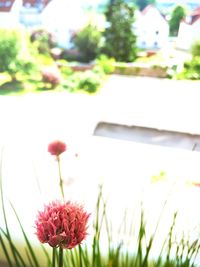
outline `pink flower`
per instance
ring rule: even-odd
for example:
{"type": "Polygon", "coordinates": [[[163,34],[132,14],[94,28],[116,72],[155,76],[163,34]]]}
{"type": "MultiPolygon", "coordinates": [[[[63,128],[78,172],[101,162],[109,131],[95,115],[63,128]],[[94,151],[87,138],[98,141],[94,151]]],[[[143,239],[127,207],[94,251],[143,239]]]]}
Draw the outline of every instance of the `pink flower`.
{"type": "Polygon", "coordinates": [[[62,203],[57,201],[45,206],[43,211],[39,212],[37,217],[36,224],[36,234],[38,238],[41,243],[47,243],[53,247],[60,247],[64,249],[71,249],[82,242],[86,238],[87,232],[87,224],[90,214],[88,214],[84,211],[82,206],[77,205],[70,202],[62,203]]]}
{"type": "Polygon", "coordinates": [[[66,151],[66,144],[64,142],[57,140],[52,142],[51,142],[48,147],[48,153],[49,151],[51,155],[59,156],[62,153],[66,151]]]}

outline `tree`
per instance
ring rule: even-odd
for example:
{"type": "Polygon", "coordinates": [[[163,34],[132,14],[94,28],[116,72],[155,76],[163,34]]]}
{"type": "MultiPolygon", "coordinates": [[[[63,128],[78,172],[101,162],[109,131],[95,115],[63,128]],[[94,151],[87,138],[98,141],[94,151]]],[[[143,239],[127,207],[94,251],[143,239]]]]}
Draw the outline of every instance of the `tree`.
{"type": "Polygon", "coordinates": [[[14,66],[18,56],[18,52],[20,48],[19,36],[17,33],[17,32],[5,30],[1,30],[0,33],[0,72],[7,72],[12,73],[13,71],[14,66]]]}
{"type": "Polygon", "coordinates": [[[105,43],[104,47],[103,52],[110,57],[112,57],[119,61],[132,62],[136,57],[136,37],[133,32],[134,14],[134,7],[129,4],[125,1],[121,0],[110,0],[107,7],[105,14],[107,22],[107,26],[104,32],[105,43]]]}
{"type": "Polygon", "coordinates": [[[94,26],[95,25],[89,24],[79,32],[72,40],[75,45],[76,49],[77,47],[79,51],[81,55],[80,61],[88,62],[94,59],[98,54],[100,48],[101,40],[101,32],[94,26]]]}
{"type": "Polygon", "coordinates": [[[2,29],[0,31],[0,72],[6,72],[11,76],[12,80],[16,80],[16,74],[20,72],[26,74],[27,74],[32,71],[35,67],[34,61],[29,50],[28,45],[27,43],[26,45],[26,39],[24,35],[18,31],[14,30],[10,30],[2,29]]]}
{"type": "Polygon", "coordinates": [[[170,32],[170,36],[176,36],[178,35],[179,27],[181,21],[186,15],[186,11],[184,7],[180,6],[176,6],[172,12],[170,21],[169,22],[170,32]]]}
{"type": "Polygon", "coordinates": [[[137,7],[141,10],[142,10],[147,6],[151,4],[156,4],[156,0],[135,0],[135,3],[137,7]]]}

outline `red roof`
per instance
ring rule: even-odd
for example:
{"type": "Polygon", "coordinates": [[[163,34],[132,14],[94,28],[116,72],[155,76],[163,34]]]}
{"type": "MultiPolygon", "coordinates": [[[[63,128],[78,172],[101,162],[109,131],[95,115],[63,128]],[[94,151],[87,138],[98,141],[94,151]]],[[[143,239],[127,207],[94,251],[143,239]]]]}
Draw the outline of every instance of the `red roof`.
{"type": "Polygon", "coordinates": [[[193,16],[200,15],[200,6],[199,6],[191,12],[191,16],[193,16]]]}
{"type": "Polygon", "coordinates": [[[191,14],[191,24],[195,23],[199,18],[200,20],[200,6],[196,8],[191,14]]]}
{"type": "Polygon", "coordinates": [[[153,5],[148,5],[141,11],[142,15],[146,15],[147,14],[149,10],[154,9],[156,9],[160,14],[163,18],[165,21],[166,19],[165,15],[162,14],[159,10],[160,9],[158,9],[153,5]]]}
{"type": "Polygon", "coordinates": [[[46,5],[52,0],[23,0],[23,4],[24,6],[29,5],[32,7],[39,5],[37,4],[42,4],[44,7],[45,9],[46,5]]]}
{"type": "MultiPolygon", "coordinates": [[[[43,5],[42,6],[42,9],[44,9],[51,0],[23,0],[23,4],[24,6],[29,5],[32,7],[37,6],[39,4],[43,5]]],[[[11,11],[13,5],[16,0],[0,0],[0,12],[10,12],[10,9],[11,11]]]]}
{"type": "Polygon", "coordinates": [[[14,0],[0,0],[0,12],[9,12],[10,11],[12,7],[14,2],[16,1],[14,0]]]}
{"type": "Polygon", "coordinates": [[[191,24],[195,23],[196,21],[200,19],[200,15],[196,16],[193,16],[191,22],[191,24]]]}
{"type": "Polygon", "coordinates": [[[188,23],[186,18],[182,20],[184,21],[182,22],[186,22],[184,23],[191,25],[195,23],[196,21],[200,19],[200,6],[198,7],[191,12],[190,17],[190,23],[189,21],[188,23]]]}
{"type": "Polygon", "coordinates": [[[141,13],[144,15],[151,9],[156,7],[152,5],[147,5],[142,11],[141,13]]]}

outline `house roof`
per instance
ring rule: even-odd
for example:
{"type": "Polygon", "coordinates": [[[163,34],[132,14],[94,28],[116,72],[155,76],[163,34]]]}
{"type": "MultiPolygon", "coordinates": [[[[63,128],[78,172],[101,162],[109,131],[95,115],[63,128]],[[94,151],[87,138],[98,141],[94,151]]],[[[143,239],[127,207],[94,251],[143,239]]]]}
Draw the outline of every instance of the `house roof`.
{"type": "Polygon", "coordinates": [[[155,9],[155,6],[151,5],[147,5],[141,12],[144,16],[148,11],[152,9],[152,8],[155,9]]]}
{"type": "Polygon", "coordinates": [[[162,14],[158,8],[154,5],[150,5],[152,4],[148,5],[141,11],[141,12],[142,15],[146,15],[150,10],[154,10],[153,9],[158,11],[159,14],[160,12],[161,18],[162,16],[165,21],[166,19],[165,15],[162,14]]]}
{"type": "Polygon", "coordinates": [[[0,12],[8,12],[12,9],[13,3],[14,5],[15,0],[0,0],[0,12]]]}
{"type": "Polygon", "coordinates": [[[196,21],[200,19],[200,6],[197,7],[197,8],[192,11],[189,17],[190,17],[190,21],[188,22],[187,23],[187,18],[183,19],[183,22],[190,25],[194,24],[196,21]]]}
{"type": "Polygon", "coordinates": [[[200,6],[196,8],[191,14],[191,24],[195,23],[196,21],[200,19],[200,6]]]}
{"type": "Polygon", "coordinates": [[[191,16],[193,16],[200,15],[200,6],[199,6],[191,12],[191,16]]]}
{"type": "Polygon", "coordinates": [[[26,7],[32,7],[40,9],[41,12],[48,4],[51,0],[23,0],[23,6],[26,7]]]}
{"type": "MultiPolygon", "coordinates": [[[[26,7],[34,7],[39,9],[42,10],[46,7],[51,0],[23,0],[22,3],[23,1],[23,6],[26,7]]],[[[11,11],[13,5],[17,0],[0,0],[0,12],[10,12],[10,9],[11,11]]]]}

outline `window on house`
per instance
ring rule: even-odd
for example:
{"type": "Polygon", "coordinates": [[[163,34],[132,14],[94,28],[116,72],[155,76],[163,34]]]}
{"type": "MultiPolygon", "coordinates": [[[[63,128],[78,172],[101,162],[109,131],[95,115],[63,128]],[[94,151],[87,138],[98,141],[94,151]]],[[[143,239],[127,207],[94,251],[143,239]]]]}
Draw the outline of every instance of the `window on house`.
{"type": "Polygon", "coordinates": [[[154,46],[157,47],[158,45],[158,43],[156,42],[154,42],[154,46]]]}
{"type": "Polygon", "coordinates": [[[159,33],[159,31],[154,32],[156,33],[157,36],[159,33]]]}

